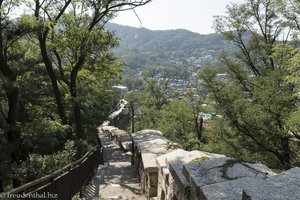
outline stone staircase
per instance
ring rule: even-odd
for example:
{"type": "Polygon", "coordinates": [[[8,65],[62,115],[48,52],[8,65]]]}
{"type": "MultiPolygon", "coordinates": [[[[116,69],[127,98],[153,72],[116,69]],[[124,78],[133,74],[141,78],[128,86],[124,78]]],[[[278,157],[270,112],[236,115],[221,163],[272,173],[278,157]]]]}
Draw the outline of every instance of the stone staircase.
{"type": "Polygon", "coordinates": [[[143,193],[138,176],[138,173],[135,167],[131,165],[131,163],[125,160],[125,156],[122,150],[113,142],[103,135],[100,135],[100,138],[104,147],[104,157],[105,165],[100,165],[98,169],[97,173],[92,179],[89,184],[85,189],[83,193],[83,200],[145,200],[146,198],[143,193]]]}

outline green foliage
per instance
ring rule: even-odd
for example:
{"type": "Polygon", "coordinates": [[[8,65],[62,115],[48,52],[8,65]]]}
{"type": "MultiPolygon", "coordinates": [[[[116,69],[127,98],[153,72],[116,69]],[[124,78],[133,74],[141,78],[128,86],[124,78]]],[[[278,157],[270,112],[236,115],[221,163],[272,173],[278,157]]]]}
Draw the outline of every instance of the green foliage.
{"type": "Polygon", "coordinates": [[[273,50],[273,56],[280,61],[278,65],[281,69],[285,70],[284,78],[285,82],[291,89],[294,99],[295,104],[295,108],[290,113],[289,117],[286,118],[285,122],[286,129],[289,130],[289,135],[292,139],[290,143],[293,164],[294,162],[297,167],[300,163],[299,148],[300,150],[300,136],[299,132],[300,124],[299,122],[300,118],[299,107],[300,109],[299,100],[299,63],[300,65],[299,48],[294,47],[286,45],[277,45],[273,50]]]}
{"type": "Polygon", "coordinates": [[[72,130],[71,129],[68,125],[62,125],[60,122],[51,120],[43,119],[38,120],[40,121],[34,121],[26,124],[23,130],[23,133],[24,141],[31,153],[38,153],[43,155],[52,153],[61,150],[62,146],[63,146],[72,130]]]}
{"type": "MultiPolygon", "coordinates": [[[[78,159],[80,158],[94,146],[97,144],[93,141],[95,140],[91,141],[87,140],[79,139],[81,140],[76,140],[75,143],[76,155],[75,155],[76,157],[74,158],[78,159]]],[[[96,136],[94,135],[93,135],[94,137],[96,136]]],[[[91,140],[91,138],[89,139],[91,140]]]]}
{"type": "Polygon", "coordinates": [[[76,149],[74,143],[74,141],[67,141],[64,146],[63,150],[53,154],[49,155],[47,155],[31,154],[27,160],[22,162],[22,163],[15,167],[14,171],[14,175],[24,183],[34,180],[43,176],[47,174],[50,174],[54,172],[75,161],[76,149]]]}
{"type": "MultiPolygon", "coordinates": [[[[9,174],[10,172],[11,164],[11,160],[10,155],[12,151],[12,147],[9,145],[7,140],[6,139],[3,129],[3,127],[1,127],[0,130],[0,152],[1,150],[0,159],[0,169],[2,177],[0,178],[3,180],[9,180],[10,176],[9,174]]],[[[2,124],[4,124],[3,122],[2,124]]]]}
{"type": "Polygon", "coordinates": [[[190,107],[185,101],[179,100],[173,100],[168,103],[168,104],[163,106],[161,111],[160,114],[160,119],[157,124],[157,129],[162,131],[167,138],[173,141],[182,144],[185,139],[187,134],[193,132],[195,132],[195,128],[193,122],[194,118],[194,114],[190,107]]]}
{"type": "Polygon", "coordinates": [[[103,20],[111,19],[112,14],[107,12],[107,16],[91,15],[91,10],[98,11],[105,9],[99,0],[98,7],[86,1],[50,1],[46,3],[37,1],[33,2],[6,1],[1,4],[0,14],[1,34],[0,43],[3,45],[0,52],[0,147],[1,152],[0,161],[0,192],[13,182],[13,187],[56,170],[85,154],[92,146],[96,144],[95,129],[106,117],[110,110],[115,97],[111,87],[121,71],[122,64],[109,50],[117,45],[119,40],[110,32],[105,30],[102,25],[103,20]],[[74,131],[76,130],[74,104],[79,105],[77,114],[81,115],[82,129],[88,137],[84,140],[77,140],[74,131]],[[17,18],[13,12],[19,5],[23,10],[17,14],[17,18]],[[10,181],[13,170],[17,172],[10,181]],[[74,150],[73,154],[67,150],[74,150]],[[13,169],[11,163],[16,165],[13,169]],[[76,82],[75,86],[70,84],[76,82]],[[60,103],[56,99],[61,99],[60,103]],[[70,145],[68,141],[73,141],[70,145]]]}
{"type": "MultiPolygon", "coordinates": [[[[59,71],[59,74],[67,91],[60,89],[56,93],[56,101],[58,101],[58,93],[65,92],[66,101],[70,106],[71,112],[69,117],[75,131],[78,139],[86,138],[88,134],[87,126],[92,127],[85,122],[91,122],[90,118],[98,117],[100,119],[104,117],[104,112],[108,112],[107,106],[100,115],[94,115],[97,113],[92,110],[99,108],[101,101],[105,102],[101,96],[105,94],[110,95],[110,92],[106,92],[107,88],[111,87],[113,79],[117,78],[121,70],[122,63],[118,62],[118,58],[108,51],[117,45],[118,41],[112,33],[103,29],[103,26],[99,23],[95,23],[100,16],[92,16],[86,13],[89,3],[80,1],[71,3],[72,7],[77,8],[73,10],[68,10],[62,15],[60,19],[55,25],[52,34],[52,39],[46,44],[49,49],[49,53],[54,61],[59,71]],[[101,100],[99,104],[95,99],[101,100]]],[[[92,7],[97,13],[102,7],[92,7]]],[[[48,66],[50,69],[52,66],[48,66]]]]}
{"type": "Polygon", "coordinates": [[[203,157],[196,158],[191,160],[189,163],[198,163],[209,160],[211,159],[208,157],[203,156],[203,157]]]}
{"type": "Polygon", "coordinates": [[[193,108],[188,104],[186,100],[168,100],[159,110],[155,105],[154,100],[149,92],[144,92],[132,94],[126,98],[130,101],[138,102],[139,107],[136,111],[135,126],[137,130],[147,129],[151,129],[160,130],[164,135],[164,136],[172,141],[180,144],[185,149],[191,150],[194,149],[199,149],[200,143],[197,137],[196,130],[194,122],[195,118],[195,114],[193,108]]]}
{"type": "Polygon", "coordinates": [[[230,55],[222,54],[221,61],[224,65],[227,76],[227,80],[217,80],[217,71],[209,69],[204,70],[200,75],[204,84],[210,92],[210,97],[214,103],[215,112],[223,116],[223,124],[219,124],[219,129],[214,128],[215,135],[222,140],[228,143],[226,150],[230,149],[226,155],[232,155],[231,151],[241,153],[233,156],[238,157],[245,158],[249,160],[259,160],[266,163],[270,166],[277,168],[281,167],[287,169],[296,164],[294,155],[299,151],[294,148],[294,143],[289,139],[291,129],[288,128],[287,122],[296,107],[296,101],[292,85],[286,82],[286,78],[288,74],[287,66],[291,66],[294,52],[284,42],[279,40],[280,33],[288,26],[277,12],[275,1],[270,0],[266,1],[261,1],[251,0],[239,5],[234,4],[228,7],[228,15],[218,18],[215,25],[217,30],[223,34],[225,38],[233,43],[238,47],[238,51],[234,54],[230,55]],[[279,41],[282,45],[276,46],[279,41]]]}
{"type": "MultiPolygon", "coordinates": [[[[251,81],[252,83],[251,92],[245,92],[243,85],[237,85],[234,81],[230,84],[217,81],[211,81],[205,80],[206,85],[210,90],[212,92],[211,97],[217,104],[214,105],[218,113],[222,114],[229,123],[228,125],[233,128],[228,132],[224,130],[222,131],[223,137],[235,144],[238,143],[236,147],[237,149],[244,148],[252,152],[257,152],[261,155],[265,152],[267,157],[263,160],[268,162],[270,164],[275,162],[270,159],[270,153],[278,151],[283,151],[282,142],[282,137],[288,137],[289,134],[286,128],[285,122],[295,107],[294,102],[294,98],[291,91],[288,86],[284,84],[281,70],[275,70],[267,75],[255,77],[251,81]]],[[[278,159],[273,155],[273,159],[278,159]]]]}
{"type": "Polygon", "coordinates": [[[196,134],[196,132],[190,132],[185,134],[183,139],[182,139],[180,144],[182,145],[184,149],[189,150],[199,150],[203,149],[203,146],[204,144],[200,142],[196,134]]]}
{"type": "Polygon", "coordinates": [[[211,129],[205,132],[205,136],[207,139],[208,143],[200,145],[200,149],[204,151],[217,153],[221,154],[240,160],[244,160],[250,162],[261,162],[265,164],[274,169],[281,168],[281,165],[277,158],[274,154],[267,152],[263,151],[259,151],[259,148],[254,150],[248,148],[247,142],[243,141],[245,137],[241,137],[239,133],[234,130],[231,125],[229,121],[224,119],[215,119],[210,122],[211,129]]]}

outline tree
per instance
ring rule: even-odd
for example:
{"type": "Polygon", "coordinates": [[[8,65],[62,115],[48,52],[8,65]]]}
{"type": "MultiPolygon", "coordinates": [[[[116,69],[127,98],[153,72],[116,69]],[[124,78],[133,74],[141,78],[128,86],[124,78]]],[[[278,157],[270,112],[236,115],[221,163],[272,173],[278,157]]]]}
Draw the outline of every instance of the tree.
{"type": "Polygon", "coordinates": [[[275,1],[271,0],[249,0],[244,3],[239,5],[234,4],[227,7],[227,16],[219,16],[216,18],[215,25],[217,31],[223,34],[223,36],[237,46],[238,50],[232,57],[223,54],[220,60],[224,65],[228,76],[226,81],[221,81],[216,78],[218,71],[206,69],[200,75],[211,94],[212,101],[215,102],[215,108],[228,122],[233,131],[227,135],[227,140],[234,139],[238,139],[242,147],[253,153],[260,154],[267,156],[273,156],[269,163],[279,161],[282,168],[287,169],[291,167],[292,153],[289,130],[285,123],[291,113],[295,107],[295,100],[292,93],[290,84],[285,83],[284,79],[285,69],[279,66],[279,60],[272,55],[274,47],[278,44],[287,42],[287,36],[283,41],[281,36],[290,29],[277,11],[275,1]]]}
{"type": "Polygon", "coordinates": [[[113,48],[118,42],[110,32],[104,31],[102,25],[97,25],[90,31],[88,30],[90,22],[93,19],[88,16],[84,17],[73,17],[77,15],[82,15],[82,13],[68,13],[63,16],[61,25],[63,28],[59,30],[53,41],[54,53],[57,59],[56,65],[58,66],[63,82],[68,86],[72,104],[75,123],[76,127],[76,131],[78,138],[85,138],[83,131],[81,115],[81,103],[82,103],[80,95],[80,79],[82,83],[85,78],[94,80],[111,78],[120,72],[120,63],[117,62],[117,58],[110,53],[108,49],[113,48]],[[87,73],[89,72],[93,73],[90,75],[87,73]]]}
{"type": "Polygon", "coordinates": [[[169,82],[173,79],[176,74],[171,68],[163,68],[162,66],[149,69],[143,72],[144,88],[140,90],[142,91],[129,93],[131,94],[126,97],[133,102],[138,102],[140,114],[135,121],[138,128],[138,130],[145,129],[156,129],[162,131],[167,138],[171,140],[179,143],[185,148],[190,150],[199,148],[200,142],[206,143],[204,136],[203,120],[199,115],[200,111],[203,111],[201,104],[202,100],[196,95],[192,89],[186,91],[186,95],[179,100],[176,100],[175,96],[176,90],[173,91],[169,86],[169,82]]]}
{"type": "Polygon", "coordinates": [[[168,103],[168,104],[163,106],[160,112],[160,118],[157,123],[157,129],[162,131],[163,133],[167,138],[184,146],[188,146],[187,141],[188,135],[192,133],[195,137],[196,139],[196,128],[194,124],[194,114],[192,108],[186,101],[182,100],[173,100],[168,103]]]}
{"type": "MultiPolygon", "coordinates": [[[[18,163],[22,159],[24,159],[24,154],[23,149],[21,146],[20,130],[17,124],[18,118],[18,113],[19,91],[17,80],[18,75],[25,68],[23,61],[25,60],[24,55],[26,51],[25,49],[20,50],[17,46],[21,46],[21,38],[31,29],[22,19],[18,20],[12,20],[13,12],[22,4],[18,1],[14,0],[8,1],[0,1],[0,70],[1,74],[0,75],[2,86],[4,92],[1,97],[0,106],[1,117],[4,122],[1,126],[5,136],[1,137],[1,141],[9,146],[10,163],[8,168],[11,168],[13,163],[18,163]]],[[[13,186],[18,186],[19,182],[14,177],[13,182],[13,186]]],[[[1,178],[0,187],[0,191],[3,191],[3,184],[1,178]]],[[[11,169],[8,169],[8,173],[11,174],[11,169]]],[[[3,177],[5,174],[0,173],[3,177]]]]}
{"type": "MultiPolygon", "coordinates": [[[[68,124],[68,118],[78,111],[97,118],[107,114],[110,104],[103,96],[111,94],[110,88],[112,81],[119,73],[121,65],[113,54],[107,51],[118,43],[112,33],[104,31],[103,24],[117,12],[128,9],[133,9],[138,6],[147,4],[150,0],[135,1],[131,0],[121,1],[117,0],[113,1],[84,1],[28,0],[24,1],[12,0],[0,1],[0,112],[0,148],[1,152],[0,161],[0,191],[11,188],[11,181],[13,187],[17,187],[23,180],[22,175],[17,174],[18,169],[27,171],[28,163],[37,161],[41,163],[52,164],[56,167],[61,167],[60,163],[66,163],[81,155],[93,143],[93,139],[82,140],[83,136],[78,134],[78,140],[74,141],[74,149],[76,146],[76,156],[66,159],[64,157],[63,146],[68,144],[68,139],[74,139],[71,128],[68,124]],[[59,31],[66,20],[75,9],[77,14],[68,19],[74,27],[59,31]],[[63,48],[63,44],[54,43],[66,40],[80,49],[74,50],[70,46],[63,48]],[[51,156],[64,159],[60,162],[51,163],[51,156]],[[100,108],[99,115],[89,112],[95,108],[100,108]],[[77,53],[78,57],[70,55],[64,55],[64,53],[77,53]],[[23,13],[17,11],[22,7],[23,13]],[[66,34],[63,38],[61,34],[66,34]]],[[[75,129],[79,133],[84,133],[75,119],[76,123],[75,129]]],[[[87,119],[86,123],[95,122],[95,119],[87,119]]],[[[44,173],[48,173],[48,170],[39,169],[44,173]]]]}
{"type": "Polygon", "coordinates": [[[278,7],[279,12],[282,14],[289,24],[289,25],[293,30],[297,30],[295,37],[296,36],[299,40],[300,22],[300,2],[296,0],[277,0],[276,3],[278,7]]]}
{"type": "Polygon", "coordinates": [[[168,99],[168,95],[170,95],[171,91],[168,85],[169,85],[169,82],[172,75],[170,74],[169,74],[165,76],[167,77],[158,79],[157,75],[160,73],[155,69],[151,69],[149,70],[145,70],[143,73],[143,79],[146,83],[146,87],[153,100],[153,104],[155,105],[156,109],[160,110],[160,109],[163,105],[167,103],[168,99]]]}
{"type": "MultiPolygon", "coordinates": [[[[287,70],[285,74],[285,81],[289,84],[290,84],[294,95],[297,100],[299,99],[299,83],[300,85],[299,78],[300,51],[299,48],[287,45],[278,45],[273,49],[274,51],[273,56],[280,60],[279,65],[280,67],[285,69],[287,70]]],[[[290,117],[287,121],[287,125],[291,134],[292,135],[299,140],[300,136],[298,131],[300,126],[299,121],[299,103],[300,102],[296,101],[296,106],[297,108],[291,113],[290,117]]]]}
{"type": "Polygon", "coordinates": [[[199,114],[206,110],[202,107],[203,99],[197,95],[196,94],[193,90],[188,90],[186,93],[185,97],[187,102],[191,106],[193,115],[194,117],[194,124],[196,131],[198,140],[205,143],[206,141],[205,137],[203,135],[204,131],[203,122],[204,124],[203,118],[204,117],[199,114]]]}
{"type": "Polygon", "coordinates": [[[122,1],[118,0],[106,1],[102,0],[76,1],[70,1],[70,0],[62,2],[52,1],[43,1],[35,0],[35,16],[41,27],[37,34],[39,40],[41,52],[48,73],[52,83],[53,89],[58,106],[58,110],[63,122],[65,118],[64,109],[59,88],[57,82],[58,81],[53,69],[51,54],[55,55],[58,64],[64,64],[62,57],[56,49],[48,48],[51,47],[51,43],[55,38],[57,29],[63,32],[65,27],[69,32],[66,36],[68,41],[73,39],[74,44],[72,47],[77,49],[73,49],[73,57],[69,81],[69,88],[72,99],[72,103],[76,134],[78,138],[85,138],[83,131],[81,115],[81,109],[78,101],[77,82],[77,78],[80,71],[86,63],[87,59],[97,55],[95,52],[95,47],[99,48],[104,50],[114,45],[109,34],[99,34],[102,30],[102,26],[106,21],[110,19],[118,12],[138,7],[150,2],[152,0],[138,0],[140,1],[130,0],[122,1]],[[71,22],[76,26],[71,28],[61,21],[63,16],[63,20],[71,22]]]}
{"type": "Polygon", "coordinates": [[[71,0],[56,2],[57,1],[48,0],[46,1],[34,0],[35,5],[29,5],[34,7],[34,16],[37,22],[37,37],[39,42],[40,52],[52,85],[53,89],[53,93],[55,97],[59,115],[63,124],[67,124],[67,120],[65,115],[65,111],[61,95],[57,81],[57,76],[54,71],[52,60],[49,52],[48,43],[51,34],[54,28],[57,24],[61,17],[68,7],[71,2],[71,0]]]}

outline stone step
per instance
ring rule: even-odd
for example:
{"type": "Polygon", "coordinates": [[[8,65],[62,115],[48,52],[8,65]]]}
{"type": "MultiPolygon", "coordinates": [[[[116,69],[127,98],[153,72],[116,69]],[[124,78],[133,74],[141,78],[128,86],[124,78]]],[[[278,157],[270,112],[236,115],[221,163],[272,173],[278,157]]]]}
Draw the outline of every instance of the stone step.
{"type": "Polygon", "coordinates": [[[109,162],[107,165],[107,167],[100,170],[103,174],[104,176],[104,183],[108,183],[106,184],[113,183],[120,183],[124,184],[137,183],[139,182],[139,180],[136,169],[128,162],[109,162]]]}
{"type": "Polygon", "coordinates": [[[110,196],[107,198],[100,198],[100,200],[146,200],[146,198],[141,196],[110,196]]]}
{"type": "Polygon", "coordinates": [[[100,199],[129,199],[134,199],[145,200],[145,198],[143,194],[143,191],[139,183],[121,184],[112,183],[110,184],[104,184],[100,185],[100,199]]]}
{"type": "Polygon", "coordinates": [[[117,162],[109,162],[109,165],[122,167],[126,167],[131,166],[131,163],[126,161],[121,161],[117,162]]]}
{"type": "Polygon", "coordinates": [[[125,154],[122,150],[107,138],[101,136],[100,138],[104,147],[104,156],[105,164],[99,166],[97,172],[90,182],[89,186],[85,188],[84,196],[84,200],[146,200],[146,198],[139,182],[139,178],[137,170],[134,166],[131,165],[131,162],[126,161],[125,154]]]}

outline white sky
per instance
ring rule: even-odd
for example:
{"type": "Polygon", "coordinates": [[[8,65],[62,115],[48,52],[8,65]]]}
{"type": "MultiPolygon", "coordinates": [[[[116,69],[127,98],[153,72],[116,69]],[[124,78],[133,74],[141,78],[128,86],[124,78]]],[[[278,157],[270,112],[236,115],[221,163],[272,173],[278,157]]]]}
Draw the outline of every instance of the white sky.
{"type": "MultiPolygon", "coordinates": [[[[142,22],[142,27],[153,30],[182,29],[180,28],[189,30],[203,34],[213,33],[214,31],[212,27],[213,25],[213,16],[218,15],[224,14],[226,9],[226,5],[233,3],[240,3],[244,0],[153,0],[152,2],[142,7],[136,8],[137,13],[142,22]]],[[[138,19],[135,15],[133,11],[124,11],[119,14],[112,22],[117,23],[123,25],[127,25],[135,27],[140,27],[140,23],[138,19]]]]}

